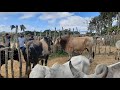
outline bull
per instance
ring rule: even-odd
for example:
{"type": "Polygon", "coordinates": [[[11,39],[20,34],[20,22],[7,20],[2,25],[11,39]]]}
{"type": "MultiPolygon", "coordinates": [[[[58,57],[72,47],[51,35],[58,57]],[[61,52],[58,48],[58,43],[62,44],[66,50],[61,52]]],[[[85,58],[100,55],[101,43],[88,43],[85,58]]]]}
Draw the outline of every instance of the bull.
{"type": "Polygon", "coordinates": [[[85,36],[87,37],[74,37],[70,35],[64,35],[66,36],[61,36],[57,38],[56,39],[55,43],[53,44],[56,46],[61,47],[61,49],[68,53],[69,57],[69,59],[72,57],[74,52],[76,52],[80,54],[82,54],[85,49],[86,51],[86,48],[89,54],[89,58],[91,59],[91,63],[94,58],[94,52],[92,50],[93,45],[94,41],[93,43],[93,38],[91,37],[85,36]]]}

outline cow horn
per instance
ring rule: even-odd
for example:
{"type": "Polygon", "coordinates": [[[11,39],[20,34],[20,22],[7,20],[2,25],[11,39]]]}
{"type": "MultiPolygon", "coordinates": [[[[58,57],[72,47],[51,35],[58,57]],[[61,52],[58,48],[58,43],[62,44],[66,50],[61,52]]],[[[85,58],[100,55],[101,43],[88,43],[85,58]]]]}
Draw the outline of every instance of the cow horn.
{"type": "Polygon", "coordinates": [[[69,65],[70,69],[72,73],[75,78],[80,78],[84,77],[84,74],[81,70],[81,72],[74,68],[70,60],[69,65]]]}
{"type": "Polygon", "coordinates": [[[106,77],[108,73],[108,69],[107,65],[101,64],[96,66],[95,74],[97,78],[105,78],[106,77]]]}

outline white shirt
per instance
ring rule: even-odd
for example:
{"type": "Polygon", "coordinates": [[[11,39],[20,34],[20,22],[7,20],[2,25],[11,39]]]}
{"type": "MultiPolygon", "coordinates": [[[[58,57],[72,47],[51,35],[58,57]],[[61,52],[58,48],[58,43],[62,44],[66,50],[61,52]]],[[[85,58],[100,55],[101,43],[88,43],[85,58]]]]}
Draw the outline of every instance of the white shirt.
{"type": "Polygon", "coordinates": [[[24,37],[21,38],[20,36],[18,39],[20,47],[24,47],[25,39],[24,37]]]}

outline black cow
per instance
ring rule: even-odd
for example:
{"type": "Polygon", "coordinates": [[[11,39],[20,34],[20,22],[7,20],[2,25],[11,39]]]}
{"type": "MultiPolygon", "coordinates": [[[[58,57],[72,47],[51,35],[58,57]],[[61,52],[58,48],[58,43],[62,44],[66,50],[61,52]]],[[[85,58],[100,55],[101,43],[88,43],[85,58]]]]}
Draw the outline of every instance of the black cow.
{"type": "MultiPolygon", "coordinates": [[[[47,63],[51,48],[50,47],[52,44],[53,46],[52,38],[50,37],[42,37],[44,38],[39,41],[37,40],[32,40],[27,42],[26,46],[28,46],[28,53],[29,51],[28,56],[30,63],[33,63],[32,69],[41,59],[41,63],[43,66],[44,60],[42,59],[45,59],[45,64],[47,67],[47,63]]],[[[26,54],[27,50],[27,48],[24,53],[23,51],[23,55],[26,62],[27,60],[27,52],[26,54]]]]}

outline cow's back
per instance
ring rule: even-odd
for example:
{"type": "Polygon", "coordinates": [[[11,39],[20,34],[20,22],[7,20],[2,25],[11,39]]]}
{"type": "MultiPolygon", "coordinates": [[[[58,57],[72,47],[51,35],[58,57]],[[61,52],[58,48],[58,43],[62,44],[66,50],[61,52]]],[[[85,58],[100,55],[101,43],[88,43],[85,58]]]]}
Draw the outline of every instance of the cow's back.
{"type": "Polygon", "coordinates": [[[76,37],[71,37],[68,43],[68,47],[72,48],[77,51],[78,49],[78,51],[82,49],[84,49],[85,41],[86,38],[76,37]]]}

